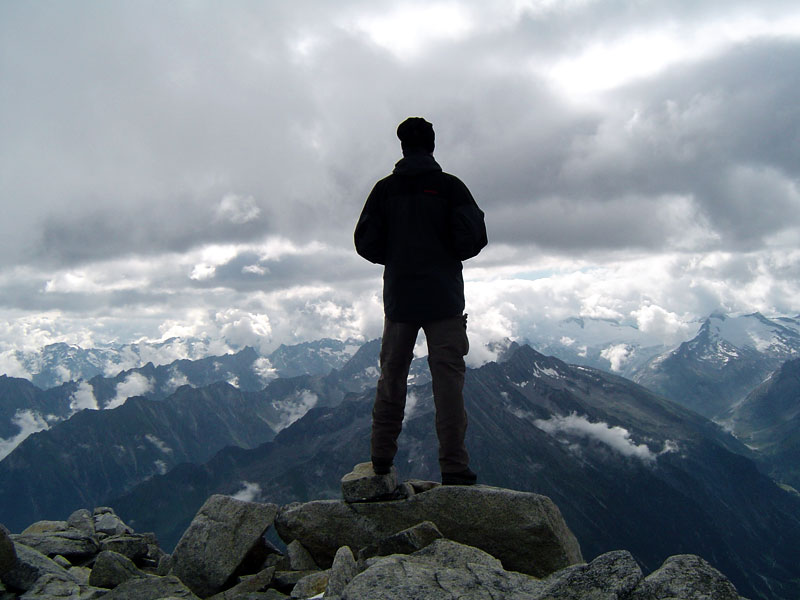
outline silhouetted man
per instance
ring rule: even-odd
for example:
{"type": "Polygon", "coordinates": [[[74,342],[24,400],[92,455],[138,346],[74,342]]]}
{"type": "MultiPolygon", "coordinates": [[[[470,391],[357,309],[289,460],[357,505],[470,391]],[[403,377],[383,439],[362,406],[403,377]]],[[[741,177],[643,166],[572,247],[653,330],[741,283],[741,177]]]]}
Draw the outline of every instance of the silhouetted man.
{"type": "Polygon", "coordinates": [[[466,186],[455,176],[445,173],[433,158],[434,134],[432,125],[422,118],[412,117],[400,124],[397,131],[404,157],[395,166],[393,173],[376,184],[369,196],[359,219],[354,235],[357,252],[371,262],[385,265],[383,295],[385,318],[380,360],[381,371],[373,411],[371,449],[373,469],[379,474],[389,473],[397,450],[397,440],[402,428],[406,398],[408,372],[418,332],[421,327],[426,334],[436,413],[436,426],[439,443],[439,460],[443,484],[470,485],[476,482],[476,474],[470,470],[465,441],[467,418],[462,394],[465,370],[464,356],[468,353],[462,261],[477,255],[487,243],[484,216],[466,186]]]}

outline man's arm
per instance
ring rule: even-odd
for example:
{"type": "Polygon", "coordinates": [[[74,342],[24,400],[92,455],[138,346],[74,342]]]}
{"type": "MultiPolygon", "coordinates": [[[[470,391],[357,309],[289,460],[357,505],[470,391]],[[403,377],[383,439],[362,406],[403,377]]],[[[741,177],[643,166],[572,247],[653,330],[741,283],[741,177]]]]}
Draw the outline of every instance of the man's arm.
{"type": "Polygon", "coordinates": [[[488,241],[483,212],[478,206],[467,187],[460,180],[456,182],[457,197],[451,218],[451,227],[454,250],[459,260],[466,260],[475,256],[487,245],[488,241]]]}
{"type": "Polygon", "coordinates": [[[373,263],[380,264],[385,264],[386,258],[386,242],[387,232],[380,205],[380,181],[373,189],[368,198],[362,211],[354,233],[354,241],[357,253],[364,258],[373,263]]]}

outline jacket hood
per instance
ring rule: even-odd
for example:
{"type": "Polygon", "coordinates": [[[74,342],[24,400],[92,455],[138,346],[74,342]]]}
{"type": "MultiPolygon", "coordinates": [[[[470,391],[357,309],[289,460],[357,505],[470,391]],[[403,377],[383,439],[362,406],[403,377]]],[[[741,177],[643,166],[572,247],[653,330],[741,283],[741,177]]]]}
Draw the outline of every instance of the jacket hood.
{"type": "Polygon", "coordinates": [[[415,153],[406,156],[396,163],[393,173],[404,175],[414,175],[427,172],[436,171],[443,171],[440,166],[430,154],[419,153],[415,153]]]}

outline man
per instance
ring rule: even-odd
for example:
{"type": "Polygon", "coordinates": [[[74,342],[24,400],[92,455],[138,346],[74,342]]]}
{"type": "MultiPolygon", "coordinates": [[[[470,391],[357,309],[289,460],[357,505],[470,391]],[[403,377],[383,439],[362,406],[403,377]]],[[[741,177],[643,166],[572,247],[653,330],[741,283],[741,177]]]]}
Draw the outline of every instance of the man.
{"type": "Polygon", "coordinates": [[[487,243],[484,216],[466,186],[455,176],[444,173],[433,157],[435,135],[432,125],[423,118],[412,117],[400,124],[397,130],[403,154],[392,174],[378,182],[370,193],[357,224],[354,237],[357,252],[371,262],[385,265],[383,295],[385,318],[380,360],[381,371],[373,411],[371,450],[373,468],[377,474],[389,473],[397,450],[397,440],[401,431],[406,399],[407,376],[419,328],[426,334],[436,413],[436,428],[439,441],[439,460],[443,485],[473,485],[478,477],[469,467],[469,457],[464,443],[467,421],[462,392],[465,372],[464,356],[468,353],[462,261],[477,255],[487,243]]]}

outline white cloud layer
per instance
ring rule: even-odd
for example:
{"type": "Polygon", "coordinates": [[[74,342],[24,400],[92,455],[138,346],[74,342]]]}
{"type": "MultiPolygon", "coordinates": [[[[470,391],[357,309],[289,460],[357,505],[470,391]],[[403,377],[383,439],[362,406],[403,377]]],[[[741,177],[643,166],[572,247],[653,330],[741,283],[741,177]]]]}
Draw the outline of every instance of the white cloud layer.
{"type": "Polygon", "coordinates": [[[19,433],[10,438],[0,438],[0,460],[4,459],[8,454],[28,437],[32,434],[44,430],[49,429],[49,425],[42,415],[34,411],[25,409],[17,410],[11,422],[20,429],[19,433]]]}
{"type": "Polygon", "coordinates": [[[115,396],[102,408],[107,409],[113,409],[123,405],[128,398],[145,394],[153,390],[153,381],[140,373],[134,372],[128,375],[124,380],[116,385],[115,392],[115,396]]]}

